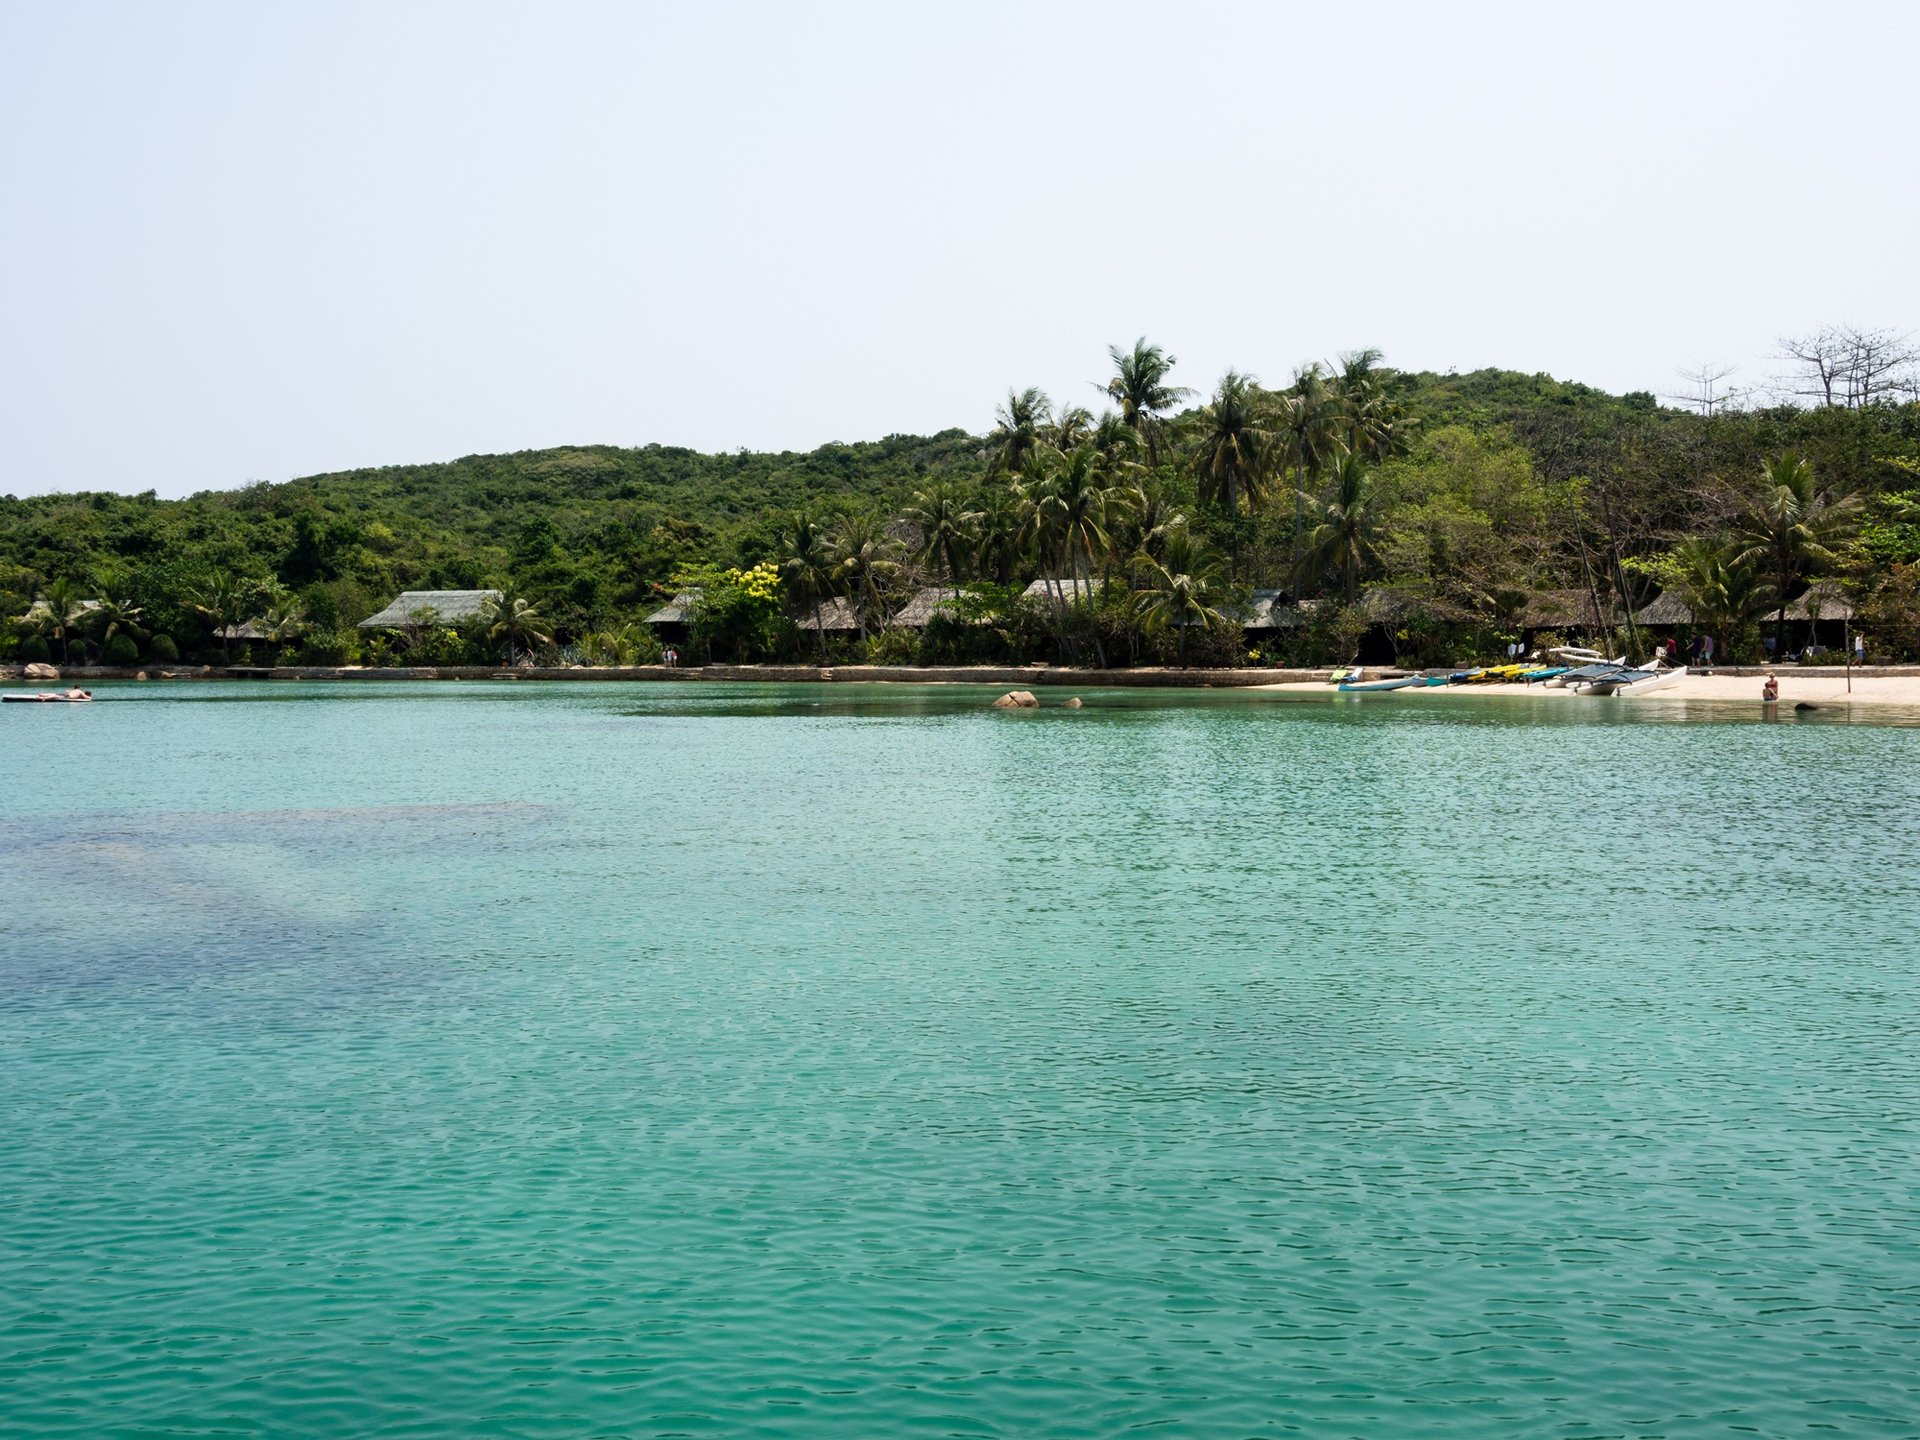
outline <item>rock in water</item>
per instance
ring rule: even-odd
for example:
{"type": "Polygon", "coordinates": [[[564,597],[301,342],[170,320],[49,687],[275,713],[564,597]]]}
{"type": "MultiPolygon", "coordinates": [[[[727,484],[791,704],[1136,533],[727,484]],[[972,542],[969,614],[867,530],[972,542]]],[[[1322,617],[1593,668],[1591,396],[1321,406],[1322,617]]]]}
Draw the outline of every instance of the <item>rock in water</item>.
{"type": "Polygon", "coordinates": [[[1064,708],[1082,708],[1082,701],[1078,696],[1068,698],[1064,703],[1064,708]]]}
{"type": "Polygon", "coordinates": [[[993,702],[995,708],[1038,708],[1038,701],[1031,691],[1011,691],[993,702]]]}
{"type": "Polygon", "coordinates": [[[56,680],[60,678],[60,672],[55,666],[42,662],[32,662],[25,665],[24,674],[25,679],[48,680],[56,680]]]}

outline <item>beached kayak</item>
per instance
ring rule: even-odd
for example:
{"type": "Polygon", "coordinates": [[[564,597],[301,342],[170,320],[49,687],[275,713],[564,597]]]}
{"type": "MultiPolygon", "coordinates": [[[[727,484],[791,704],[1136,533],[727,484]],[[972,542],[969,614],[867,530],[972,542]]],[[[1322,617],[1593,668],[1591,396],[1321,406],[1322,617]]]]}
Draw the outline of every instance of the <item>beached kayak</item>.
{"type": "Polygon", "coordinates": [[[1337,688],[1340,692],[1355,693],[1388,691],[1427,684],[1425,676],[1413,675],[1379,680],[1358,682],[1342,681],[1337,688]]]}

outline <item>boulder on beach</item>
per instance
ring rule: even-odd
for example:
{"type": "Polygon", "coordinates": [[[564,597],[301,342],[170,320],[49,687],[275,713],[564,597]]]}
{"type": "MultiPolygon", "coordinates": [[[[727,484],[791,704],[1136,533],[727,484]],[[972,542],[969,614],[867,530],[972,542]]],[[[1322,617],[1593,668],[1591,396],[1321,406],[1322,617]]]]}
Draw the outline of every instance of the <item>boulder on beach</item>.
{"type": "Polygon", "coordinates": [[[27,664],[24,669],[24,678],[31,680],[56,680],[60,678],[60,672],[55,666],[42,662],[33,662],[27,664]]]}
{"type": "Polygon", "coordinates": [[[992,703],[996,708],[1038,708],[1038,701],[1031,691],[1010,691],[992,703]]]}

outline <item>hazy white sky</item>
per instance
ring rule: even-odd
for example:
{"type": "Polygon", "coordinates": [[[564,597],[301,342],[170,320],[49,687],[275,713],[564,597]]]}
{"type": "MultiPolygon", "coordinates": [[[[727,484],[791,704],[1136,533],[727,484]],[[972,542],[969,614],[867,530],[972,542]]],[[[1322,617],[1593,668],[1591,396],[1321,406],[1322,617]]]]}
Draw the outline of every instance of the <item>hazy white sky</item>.
{"type": "Polygon", "coordinates": [[[1675,390],[1674,366],[1707,356],[1741,363],[1740,383],[1766,379],[1773,337],[1830,321],[1920,327],[1920,179],[1910,73],[1920,49],[1920,4],[1307,5],[518,3],[112,4],[0,0],[0,493],[100,487],[174,495],[332,469],[584,442],[777,449],[989,423],[996,400],[1017,383],[1092,402],[1109,345],[1145,333],[1180,356],[1176,379],[1204,388],[1229,364],[1280,382],[1297,362],[1372,343],[1404,368],[1543,370],[1615,389],[1675,390]]]}

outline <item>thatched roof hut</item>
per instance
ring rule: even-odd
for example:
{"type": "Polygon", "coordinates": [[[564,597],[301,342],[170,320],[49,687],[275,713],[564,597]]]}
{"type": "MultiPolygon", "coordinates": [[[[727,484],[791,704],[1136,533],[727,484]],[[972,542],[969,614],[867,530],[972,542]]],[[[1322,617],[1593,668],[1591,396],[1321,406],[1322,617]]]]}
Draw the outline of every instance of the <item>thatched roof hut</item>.
{"type": "Polygon", "coordinates": [[[1083,581],[1074,576],[1057,579],[1036,579],[1024,590],[1021,599],[1050,605],[1062,598],[1069,607],[1086,603],[1104,588],[1104,582],[1099,576],[1083,581]]]}
{"type": "MultiPolygon", "coordinates": [[[[20,618],[22,623],[37,623],[51,614],[51,606],[45,598],[34,600],[20,618]]],[[[76,618],[83,618],[92,612],[100,608],[103,602],[98,598],[81,600],[76,603],[75,610],[76,618]]]]}
{"type": "Polygon", "coordinates": [[[929,586],[920,588],[893,617],[891,623],[894,627],[918,629],[924,627],[939,610],[951,608],[962,595],[963,591],[951,586],[929,586]]]}
{"type": "Polygon", "coordinates": [[[1522,631],[1563,630],[1591,632],[1607,630],[1621,623],[1621,609],[1612,597],[1602,599],[1597,610],[1593,594],[1585,589],[1541,590],[1530,594],[1518,620],[1522,631]]]}
{"type": "Polygon", "coordinates": [[[1817,610],[1819,621],[1851,621],[1855,616],[1854,607],[1835,581],[1822,581],[1813,585],[1799,598],[1790,602],[1781,610],[1770,613],[1763,623],[1774,624],[1783,619],[1789,622],[1808,622],[1813,620],[1817,610]]]}
{"type": "Polygon", "coordinates": [[[455,625],[479,617],[490,603],[500,598],[502,592],[494,589],[476,590],[407,591],[401,594],[383,610],[358,623],[360,629],[407,629],[424,619],[429,623],[455,625]]]}
{"type": "Polygon", "coordinates": [[[1223,607],[1223,612],[1239,622],[1245,631],[1270,631],[1288,628],[1297,628],[1301,620],[1292,607],[1276,605],[1282,591],[1275,589],[1257,589],[1252,592],[1250,603],[1242,607],[1223,607]]]}
{"type": "Polygon", "coordinates": [[[645,617],[644,623],[657,626],[684,625],[689,622],[693,610],[697,608],[703,596],[703,591],[697,587],[678,592],[667,605],[645,617]]]}
{"type": "Polygon", "coordinates": [[[834,633],[856,632],[861,628],[859,615],[852,602],[846,597],[833,597],[821,603],[817,617],[813,607],[808,607],[796,617],[795,624],[800,631],[834,633]]]}
{"type": "Polygon", "coordinates": [[[268,637],[266,620],[259,618],[253,618],[236,625],[218,628],[214,632],[215,638],[231,641],[266,641],[268,637]]]}
{"type": "Polygon", "coordinates": [[[1687,626],[1695,624],[1695,618],[1690,608],[1681,598],[1677,591],[1669,590],[1632,615],[1633,623],[1639,627],[1653,629],[1687,626]]]}

